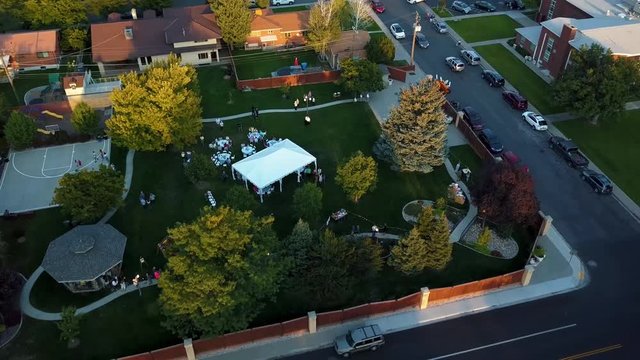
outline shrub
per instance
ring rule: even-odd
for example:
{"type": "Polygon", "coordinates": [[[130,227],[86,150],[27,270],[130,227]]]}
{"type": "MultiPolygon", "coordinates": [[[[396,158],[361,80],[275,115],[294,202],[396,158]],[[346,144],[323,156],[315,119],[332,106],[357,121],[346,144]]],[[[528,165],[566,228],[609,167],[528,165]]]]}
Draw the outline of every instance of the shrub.
{"type": "Polygon", "coordinates": [[[545,256],[546,252],[544,248],[538,245],[534,249],[533,255],[536,257],[537,257],[541,258],[545,256]]]}
{"type": "Polygon", "coordinates": [[[385,36],[379,37],[374,37],[370,39],[366,46],[367,59],[375,63],[391,64],[395,57],[395,47],[393,43],[389,38],[385,36]]]}
{"type": "Polygon", "coordinates": [[[480,248],[481,247],[485,249],[487,249],[492,235],[491,231],[486,225],[478,237],[476,241],[476,242],[480,248]]]}
{"type": "Polygon", "coordinates": [[[207,155],[199,153],[193,153],[192,157],[191,162],[186,165],[184,170],[185,174],[190,181],[195,184],[200,181],[206,181],[211,179],[216,176],[217,171],[213,163],[207,155]]]}
{"type": "Polygon", "coordinates": [[[255,196],[251,192],[240,185],[233,185],[227,192],[225,198],[224,203],[234,209],[242,211],[254,211],[259,206],[255,196]]]}
{"type": "Polygon", "coordinates": [[[307,183],[294,191],[292,207],[296,215],[310,223],[317,221],[320,215],[322,207],[322,202],[323,194],[321,189],[313,183],[307,183]]]}
{"type": "Polygon", "coordinates": [[[10,115],[7,123],[4,128],[5,135],[7,140],[12,147],[17,150],[21,150],[32,146],[36,133],[36,124],[32,118],[20,112],[13,111],[10,115]]]}

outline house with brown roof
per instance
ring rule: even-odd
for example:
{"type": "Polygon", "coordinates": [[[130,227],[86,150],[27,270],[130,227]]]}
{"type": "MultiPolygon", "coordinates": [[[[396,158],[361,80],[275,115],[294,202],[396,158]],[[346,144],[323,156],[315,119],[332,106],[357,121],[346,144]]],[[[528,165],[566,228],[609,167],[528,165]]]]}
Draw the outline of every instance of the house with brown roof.
{"type": "Polygon", "coordinates": [[[366,46],[370,39],[369,33],[366,31],[355,31],[351,30],[342,32],[340,38],[330,44],[324,54],[324,56],[328,61],[331,67],[335,70],[340,70],[340,61],[347,58],[360,59],[366,59],[366,46]]]}
{"type": "Polygon", "coordinates": [[[132,10],[133,19],[120,20],[110,14],[108,23],[91,24],[91,37],[93,61],[97,63],[102,77],[109,70],[116,70],[123,68],[136,68],[142,71],[155,61],[164,60],[172,53],[180,58],[182,64],[201,65],[219,61],[219,51],[222,36],[214,15],[208,5],[163,9],[162,16],[157,17],[154,10],[143,11],[142,19],[132,10]]]}
{"type": "Polygon", "coordinates": [[[0,68],[5,66],[10,70],[24,71],[41,70],[59,67],[60,54],[59,41],[59,30],[54,29],[52,30],[15,32],[10,33],[0,34],[0,68]]]}
{"type": "Polygon", "coordinates": [[[300,46],[306,44],[306,40],[305,36],[308,30],[309,24],[309,18],[310,10],[279,13],[274,13],[268,9],[259,9],[254,12],[254,16],[251,25],[251,31],[245,43],[245,49],[269,49],[281,47],[291,47],[300,46]]]}

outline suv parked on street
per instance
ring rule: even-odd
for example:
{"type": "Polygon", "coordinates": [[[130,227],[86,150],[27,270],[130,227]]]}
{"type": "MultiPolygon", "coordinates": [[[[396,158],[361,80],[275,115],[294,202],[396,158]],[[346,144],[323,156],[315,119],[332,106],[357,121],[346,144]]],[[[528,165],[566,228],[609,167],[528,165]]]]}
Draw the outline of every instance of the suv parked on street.
{"type": "Polygon", "coordinates": [[[451,4],[452,9],[465,14],[469,14],[472,10],[472,8],[466,3],[465,2],[456,0],[457,1],[453,1],[452,6],[451,4]]]}
{"type": "Polygon", "coordinates": [[[446,23],[437,21],[435,19],[432,21],[432,25],[437,32],[441,34],[447,33],[448,31],[448,29],[446,23]]]}
{"type": "Polygon", "coordinates": [[[478,135],[479,139],[492,154],[500,154],[503,150],[503,146],[491,129],[485,127],[478,135]]]}
{"type": "Polygon", "coordinates": [[[516,92],[512,91],[504,91],[502,94],[504,100],[513,108],[519,110],[527,110],[528,106],[528,104],[527,100],[523,96],[516,92]]]}
{"type": "Polygon", "coordinates": [[[476,110],[469,106],[462,108],[463,120],[467,122],[471,128],[475,131],[479,131],[483,129],[484,125],[480,115],[476,110]]]}
{"type": "Polygon", "coordinates": [[[463,62],[459,58],[455,57],[447,57],[446,59],[445,57],[445,62],[452,72],[460,72],[464,70],[465,66],[463,62]]]}
{"type": "Polygon", "coordinates": [[[481,61],[480,57],[475,51],[471,50],[461,50],[461,57],[470,65],[479,65],[481,61]]]}
{"type": "Polygon", "coordinates": [[[276,6],[281,5],[289,5],[294,4],[294,0],[272,0],[272,5],[276,6]]]}
{"type": "Polygon", "coordinates": [[[587,182],[592,188],[596,193],[605,194],[611,194],[613,189],[612,182],[604,175],[592,170],[587,169],[582,171],[581,178],[587,182]]]}
{"type": "Polygon", "coordinates": [[[474,4],[477,9],[483,10],[487,12],[495,12],[496,9],[494,5],[493,5],[487,1],[476,1],[474,4]]]}
{"type": "Polygon", "coordinates": [[[371,325],[351,330],[345,335],[336,338],[334,342],[334,347],[337,354],[347,358],[353,353],[368,350],[375,351],[386,342],[385,341],[381,330],[378,325],[371,325]]]}
{"type": "Polygon", "coordinates": [[[498,73],[494,71],[490,70],[484,70],[481,75],[484,80],[492,87],[500,87],[504,86],[505,82],[504,78],[498,73]]]}

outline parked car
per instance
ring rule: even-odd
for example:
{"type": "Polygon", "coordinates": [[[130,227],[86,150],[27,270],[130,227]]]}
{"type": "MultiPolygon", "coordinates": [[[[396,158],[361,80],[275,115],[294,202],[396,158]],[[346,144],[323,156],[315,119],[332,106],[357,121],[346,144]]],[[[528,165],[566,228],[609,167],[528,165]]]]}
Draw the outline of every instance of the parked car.
{"type": "Polygon", "coordinates": [[[385,343],[384,337],[380,328],[378,325],[369,325],[371,326],[366,326],[349,331],[347,334],[337,337],[334,342],[334,348],[337,354],[344,357],[348,357],[353,353],[368,350],[375,351],[385,343]]]}
{"type": "Polygon", "coordinates": [[[397,39],[402,39],[406,38],[406,35],[403,28],[397,23],[393,23],[390,27],[390,30],[393,36],[397,39]]]}
{"type": "Polygon", "coordinates": [[[492,87],[500,87],[504,86],[505,82],[504,78],[501,75],[494,71],[490,70],[484,70],[481,75],[484,80],[492,87]]]}
{"type": "Polygon", "coordinates": [[[529,111],[522,113],[522,118],[534,129],[540,131],[544,131],[548,129],[548,126],[546,120],[540,115],[536,113],[529,111]]]}
{"type": "Polygon", "coordinates": [[[472,10],[472,8],[466,3],[465,2],[456,0],[457,1],[453,1],[452,6],[451,4],[452,9],[462,13],[467,14],[471,12],[472,10]]]}
{"type": "Polygon", "coordinates": [[[379,0],[371,0],[371,6],[373,10],[377,13],[383,13],[385,10],[384,4],[379,0]]]}
{"type": "Polygon", "coordinates": [[[438,33],[443,34],[448,32],[447,24],[443,22],[437,21],[436,22],[435,20],[431,22],[433,27],[438,33]]]}
{"type": "Polygon", "coordinates": [[[580,168],[585,168],[589,165],[589,160],[581,153],[576,145],[572,141],[559,137],[553,136],[549,138],[549,144],[550,148],[560,155],[571,167],[580,168]]]}
{"type": "Polygon", "coordinates": [[[581,178],[587,182],[592,188],[596,193],[605,194],[611,194],[613,189],[613,185],[610,179],[604,175],[592,170],[586,169],[581,172],[581,178]]]}
{"type": "Polygon", "coordinates": [[[477,9],[486,11],[487,12],[494,12],[496,9],[496,7],[490,3],[486,1],[476,1],[474,4],[477,9]]]}
{"type": "Polygon", "coordinates": [[[419,47],[427,49],[430,45],[426,37],[423,33],[417,31],[415,40],[419,47]]]}
{"type": "Polygon", "coordinates": [[[525,7],[524,3],[520,0],[508,0],[506,1],[505,2],[505,6],[513,10],[523,10],[526,8],[525,7]]]}
{"type": "Polygon", "coordinates": [[[528,106],[528,101],[523,96],[516,92],[512,91],[504,91],[502,94],[503,99],[513,108],[519,110],[527,110],[528,106]]]}
{"type": "Polygon", "coordinates": [[[492,154],[500,154],[503,150],[503,146],[491,129],[485,128],[479,132],[478,137],[479,139],[486,147],[492,154]]]}
{"type": "Polygon", "coordinates": [[[408,0],[406,1],[410,4],[414,4],[425,1],[423,0],[408,0]]]}
{"type": "Polygon", "coordinates": [[[289,5],[294,4],[294,0],[272,0],[272,5],[276,6],[281,5],[289,5]]]}
{"type": "Polygon", "coordinates": [[[504,151],[500,156],[504,162],[515,168],[518,169],[522,170],[526,172],[529,172],[529,168],[521,162],[520,158],[514,153],[511,151],[504,151]]]}
{"type": "Polygon", "coordinates": [[[448,57],[444,59],[447,65],[452,71],[456,72],[460,72],[464,70],[465,66],[461,59],[460,59],[456,57],[448,57]]]}
{"type": "Polygon", "coordinates": [[[474,51],[472,50],[461,50],[461,57],[470,65],[479,65],[481,60],[480,56],[474,51]]]}
{"type": "Polygon", "coordinates": [[[483,129],[484,125],[480,115],[476,110],[469,106],[462,108],[463,117],[463,121],[464,119],[474,131],[479,131],[483,129]]]}

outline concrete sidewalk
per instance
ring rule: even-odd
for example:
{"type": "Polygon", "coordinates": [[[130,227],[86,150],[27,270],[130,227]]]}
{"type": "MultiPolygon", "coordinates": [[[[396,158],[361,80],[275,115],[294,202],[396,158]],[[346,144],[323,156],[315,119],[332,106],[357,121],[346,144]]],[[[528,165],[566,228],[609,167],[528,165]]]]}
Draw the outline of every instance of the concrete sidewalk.
{"type": "Polygon", "coordinates": [[[571,248],[552,225],[547,235],[541,238],[540,242],[547,251],[547,256],[535,269],[530,284],[524,287],[516,286],[493,292],[484,295],[429,307],[423,310],[415,309],[383,316],[367,318],[321,329],[316,333],[255,342],[235,349],[221,351],[205,355],[199,354],[198,359],[233,360],[256,359],[272,359],[306,352],[331,346],[336,336],[343,335],[349,329],[370,324],[378,324],[384,333],[391,333],[488,310],[509,306],[574,290],[587,284],[587,277],[582,263],[577,256],[572,256],[571,248]]]}

